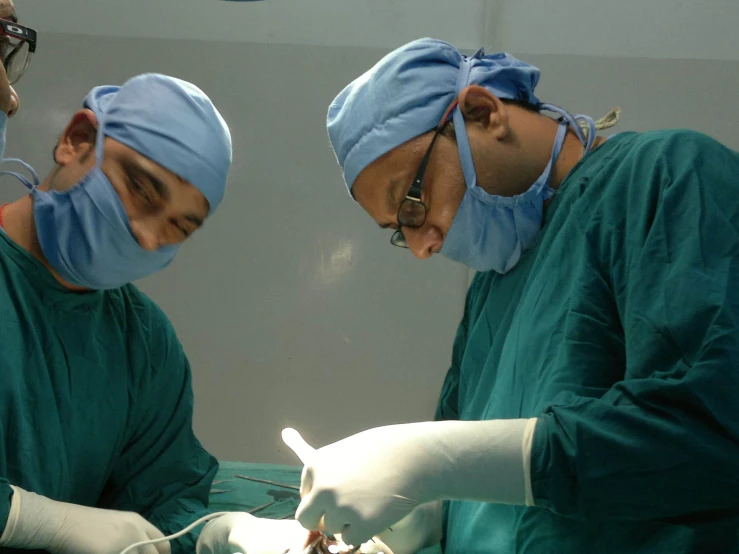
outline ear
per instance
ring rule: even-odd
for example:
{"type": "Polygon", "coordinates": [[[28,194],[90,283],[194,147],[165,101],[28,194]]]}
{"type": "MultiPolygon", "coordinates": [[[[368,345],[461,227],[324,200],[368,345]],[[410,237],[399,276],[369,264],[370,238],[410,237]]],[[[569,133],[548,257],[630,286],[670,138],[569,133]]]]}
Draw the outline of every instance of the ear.
{"type": "Polygon", "coordinates": [[[478,123],[484,129],[492,133],[495,138],[502,140],[506,138],[510,132],[507,106],[496,96],[486,89],[478,85],[470,85],[460,92],[458,98],[459,106],[466,121],[478,123]]]}
{"type": "Polygon", "coordinates": [[[88,109],[84,109],[75,113],[71,120],[60,137],[54,152],[54,161],[63,167],[76,160],[83,160],[92,152],[94,152],[96,140],[98,123],[94,112],[88,109]]]}

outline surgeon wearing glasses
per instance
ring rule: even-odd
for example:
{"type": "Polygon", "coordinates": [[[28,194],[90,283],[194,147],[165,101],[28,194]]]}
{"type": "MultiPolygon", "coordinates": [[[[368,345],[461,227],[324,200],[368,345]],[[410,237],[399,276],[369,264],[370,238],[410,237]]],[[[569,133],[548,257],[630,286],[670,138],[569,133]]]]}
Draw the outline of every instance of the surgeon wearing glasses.
{"type": "Polygon", "coordinates": [[[0,0],[0,57],[2,61],[2,69],[0,69],[0,158],[4,154],[6,138],[6,130],[8,118],[12,117],[18,112],[20,105],[20,99],[13,85],[21,79],[28,67],[32,56],[36,49],[37,39],[36,31],[18,23],[18,16],[12,0],[0,0]]]}

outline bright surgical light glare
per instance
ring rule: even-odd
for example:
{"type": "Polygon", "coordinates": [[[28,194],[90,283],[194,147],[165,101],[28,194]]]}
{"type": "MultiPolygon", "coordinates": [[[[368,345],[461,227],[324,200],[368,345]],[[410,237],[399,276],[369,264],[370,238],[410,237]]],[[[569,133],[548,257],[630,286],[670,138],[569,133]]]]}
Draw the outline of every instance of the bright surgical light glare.
{"type": "Polygon", "coordinates": [[[337,554],[341,551],[340,550],[339,546],[334,544],[335,545],[329,545],[328,548],[329,553],[333,554],[337,554]]]}
{"type": "Polygon", "coordinates": [[[354,256],[355,250],[353,242],[348,240],[339,240],[337,243],[328,245],[320,249],[315,263],[317,271],[316,280],[323,285],[329,285],[333,284],[351,270],[356,261],[354,256]]]}

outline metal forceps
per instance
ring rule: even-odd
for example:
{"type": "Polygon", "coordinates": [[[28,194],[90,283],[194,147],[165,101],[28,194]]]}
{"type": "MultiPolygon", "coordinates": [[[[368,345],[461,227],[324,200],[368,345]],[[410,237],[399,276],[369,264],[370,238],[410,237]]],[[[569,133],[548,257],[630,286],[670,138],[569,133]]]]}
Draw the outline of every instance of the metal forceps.
{"type": "Polygon", "coordinates": [[[242,479],[261,483],[275,486],[288,489],[300,491],[300,487],[298,486],[276,482],[264,479],[252,477],[241,475],[236,475],[236,477],[242,479]]]}

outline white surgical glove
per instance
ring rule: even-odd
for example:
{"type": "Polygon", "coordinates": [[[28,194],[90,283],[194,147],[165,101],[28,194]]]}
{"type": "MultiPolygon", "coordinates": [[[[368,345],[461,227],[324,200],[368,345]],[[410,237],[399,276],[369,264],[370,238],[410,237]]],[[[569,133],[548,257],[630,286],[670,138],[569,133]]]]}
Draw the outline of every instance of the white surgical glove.
{"type": "Polygon", "coordinates": [[[282,554],[291,549],[296,553],[300,553],[307,543],[310,533],[296,521],[290,520],[275,520],[259,518],[244,512],[234,512],[214,519],[203,528],[197,543],[196,554],[282,554]]]}
{"type": "MultiPolygon", "coordinates": [[[[163,538],[163,534],[155,527],[136,513],[86,507],[52,500],[12,485],[13,491],[10,513],[3,533],[0,539],[0,547],[45,550],[54,554],[117,554],[135,542],[163,538]]],[[[136,554],[170,554],[170,544],[165,542],[140,548],[136,554]]]]}
{"type": "Polygon", "coordinates": [[[390,548],[394,554],[416,554],[419,550],[437,543],[442,539],[442,501],[436,501],[419,505],[402,520],[394,524],[385,531],[375,537],[380,540],[390,548]]]}
{"type": "MultiPolygon", "coordinates": [[[[307,530],[294,520],[275,520],[259,518],[244,512],[234,512],[214,519],[204,527],[197,543],[196,554],[301,554],[308,545],[320,535],[307,530]]],[[[391,550],[378,541],[377,543],[369,543],[360,549],[360,554],[373,554],[377,553],[394,554],[391,550]]]]}
{"type": "Polygon", "coordinates": [[[283,438],[304,464],[301,485],[301,503],[295,516],[306,529],[318,529],[321,521],[329,533],[341,533],[347,544],[359,544],[391,527],[404,518],[418,505],[442,499],[460,499],[512,504],[533,504],[529,478],[530,453],[536,419],[425,422],[381,427],[362,432],[317,450],[309,446],[295,430],[283,430],[283,438]]]}

